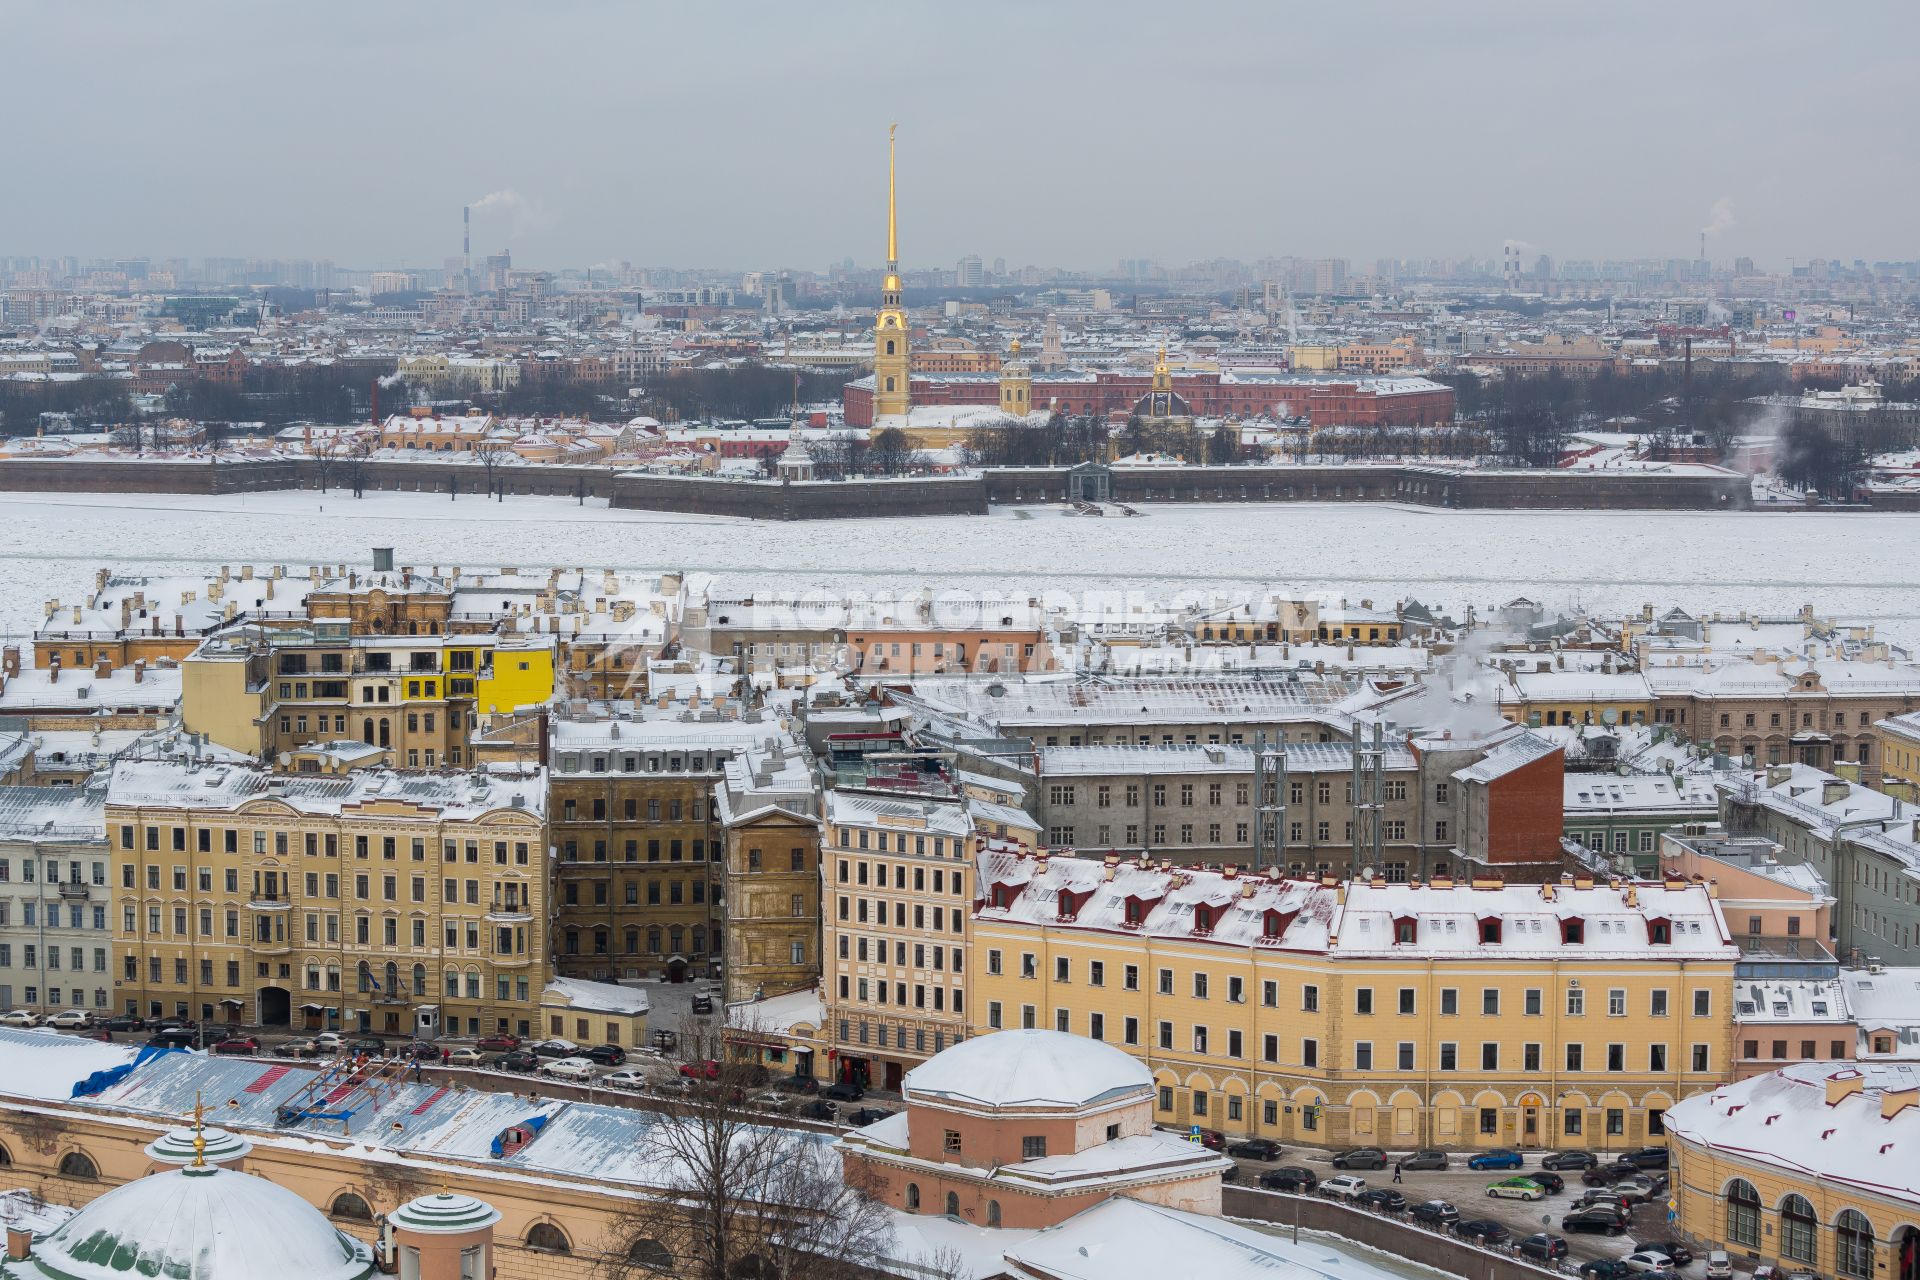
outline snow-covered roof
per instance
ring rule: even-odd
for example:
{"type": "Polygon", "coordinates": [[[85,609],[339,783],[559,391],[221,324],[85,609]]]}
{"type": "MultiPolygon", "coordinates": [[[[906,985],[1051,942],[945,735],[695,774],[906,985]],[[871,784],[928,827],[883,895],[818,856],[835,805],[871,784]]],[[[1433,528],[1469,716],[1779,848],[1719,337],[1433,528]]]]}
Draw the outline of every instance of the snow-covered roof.
{"type": "Polygon", "coordinates": [[[1735,1021],[1742,1025],[1826,1023],[1843,1024],[1850,1020],[1843,984],[1835,979],[1774,979],[1763,981],[1740,980],[1734,984],[1735,1021]]]}
{"type": "Polygon", "coordinates": [[[1728,935],[1719,907],[1705,885],[1687,881],[1596,881],[1586,889],[1570,883],[1478,885],[1458,883],[1444,885],[1353,881],[1346,889],[1346,901],[1333,919],[1334,951],[1343,955],[1478,957],[1504,961],[1533,956],[1566,959],[1582,957],[1733,961],[1741,954],[1728,935]],[[1668,942],[1654,941],[1663,924],[1668,942]],[[1411,936],[1400,926],[1412,922],[1411,936]]]}
{"type": "Polygon", "coordinates": [[[1455,772],[1452,778],[1465,782],[1491,782],[1527,765],[1560,751],[1560,746],[1537,734],[1524,732],[1506,738],[1475,763],[1455,772]]]}
{"type": "Polygon", "coordinates": [[[542,1006],[561,1004],[576,1010],[631,1016],[647,1014],[650,1000],[644,990],[602,982],[556,977],[549,980],[543,993],[542,1006]]]}
{"type": "Polygon", "coordinates": [[[229,764],[206,766],[154,760],[123,760],[114,765],[106,803],[124,807],[232,810],[253,801],[270,801],[306,814],[337,815],[364,805],[384,802],[410,805],[446,820],[471,820],[498,810],[520,810],[536,817],[544,812],[547,789],[544,769],[518,764],[494,764],[468,771],[444,773],[372,769],[337,775],[275,775],[266,766],[229,764]]]}
{"type": "Polygon", "coordinates": [[[1150,1097],[1154,1087],[1152,1073],[1136,1058],[1106,1043],[1046,1029],[1016,1029],[977,1036],[964,1040],[908,1072],[903,1081],[903,1097],[907,1103],[938,1103],[973,1110],[1077,1110],[1150,1097]]]}

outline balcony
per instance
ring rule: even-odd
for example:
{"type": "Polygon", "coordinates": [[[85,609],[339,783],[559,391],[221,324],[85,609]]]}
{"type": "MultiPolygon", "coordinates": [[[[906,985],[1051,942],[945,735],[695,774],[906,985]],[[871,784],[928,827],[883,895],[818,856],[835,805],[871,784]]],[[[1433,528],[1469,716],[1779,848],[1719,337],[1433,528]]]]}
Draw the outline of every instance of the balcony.
{"type": "Polygon", "coordinates": [[[495,925],[530,924],[534,917],[512,906],[504,909],[496,906],[483,917],[487,923],[495,925]]]}
{"type": "Polygon", "coordinates": [[[515,955],[496,955],[490,958],[491,965],[499,969],[520,969],[525,968],[532,964],[534,958],[532,952],[515,955]]]}
{"type": "Polygon", "coordinates": [[[292,905],[290,899],[274,895],[268,896],[257,896],[247,903],[247,909],[258,912],[290,911],[292,905]]]}
{"type": "Polygon", "coordinates": [[[76,900],[87,900],[90,896],[90,887],[84,883],[69,881],[58,884],[58,895],[61,899],[76,900]]]}
{"type": "Polygon", "coordinates": [[[261,956],[276,956],[288,954],[294,945],[289,939],[257,939],[249,944],[248,950],[253,954],[261,956]]]}

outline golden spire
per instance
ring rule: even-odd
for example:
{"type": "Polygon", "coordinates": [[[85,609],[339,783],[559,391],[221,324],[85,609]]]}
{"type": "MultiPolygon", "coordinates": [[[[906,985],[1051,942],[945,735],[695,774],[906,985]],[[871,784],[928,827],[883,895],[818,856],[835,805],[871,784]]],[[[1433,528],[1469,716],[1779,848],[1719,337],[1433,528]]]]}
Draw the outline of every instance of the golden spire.
{"type": "Polygon", "coordinates": [[[895,134],[897,122],[889,125],[888,225],[887,254],[888,269],[892,271],[897,269],[898,256],[897,245],[897,225],[895,195],[895,134]]]}
{"type": "Polygon", "coordinates": [[[193,1144],[195,1155],[193,1167],[205,1168],[205,1153],[207,1145],[204,1135],[204,1121],[205,1111],[201,1092],[196,1089],[196,1104],[193,1115],[195,1133],[193,1144]]]}

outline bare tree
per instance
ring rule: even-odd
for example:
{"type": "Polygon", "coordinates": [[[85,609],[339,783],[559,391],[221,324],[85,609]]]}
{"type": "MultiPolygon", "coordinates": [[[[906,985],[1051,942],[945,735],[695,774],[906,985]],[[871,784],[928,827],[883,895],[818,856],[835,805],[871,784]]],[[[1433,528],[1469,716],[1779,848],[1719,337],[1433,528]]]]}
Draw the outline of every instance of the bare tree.
{"type": "Polygon", "coordinates": [[[693,1074],[681,1073],[660,1118],[644,1139],[662,1196],[637,1202],[611,1225],[596,1269],[603,1280],[630,1280],[667,1275],[695,1280],[831,1280],[872,1270],[892,1237],[889,1214],[868,1185],[846,1176],[828,1135],[783,1124],[748,1103],[748,1091],[766,1082],[764,1067],[727,1049],[722,1032],[693,1020],[679,1032],[679,1048],[693,1074]]]}
{"type": "Polygon", "coordinates": [[[475,448],[473,455],[482,467],[487,496],[494,496],[496,492],[496,482],[500,483],[499,498],[504,502],[504,477],[498,476],[499,470],[510,457],[497,442],[482,440],[475,448]]]}
{"type": "Polygon", "coordinates": [[[371,435],[356,435],[345,447],[344,458],[347,480],[355,498],[363,497],[367,463],[373,451],[378,445],[378,438],[371,435]]]}

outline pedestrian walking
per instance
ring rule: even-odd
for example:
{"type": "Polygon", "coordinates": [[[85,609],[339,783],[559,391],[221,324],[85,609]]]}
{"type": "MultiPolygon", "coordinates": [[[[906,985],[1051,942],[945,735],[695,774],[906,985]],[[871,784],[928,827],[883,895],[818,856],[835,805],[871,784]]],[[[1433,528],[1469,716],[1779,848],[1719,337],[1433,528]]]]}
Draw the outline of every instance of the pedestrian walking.
{"type": "Polygon", "coordinates": [[[1399,1184],[1403,1182],[1403,1162],[1396,1160],[1393,1170],[1392,1183],[1399,1184]]]}
{"type": "Polygon", "coordinates": [[[449,1065],[450,1059],[450,1048],[443,1048],[441,1051],[441,1058],[443,1066],[449,1065]]]}

